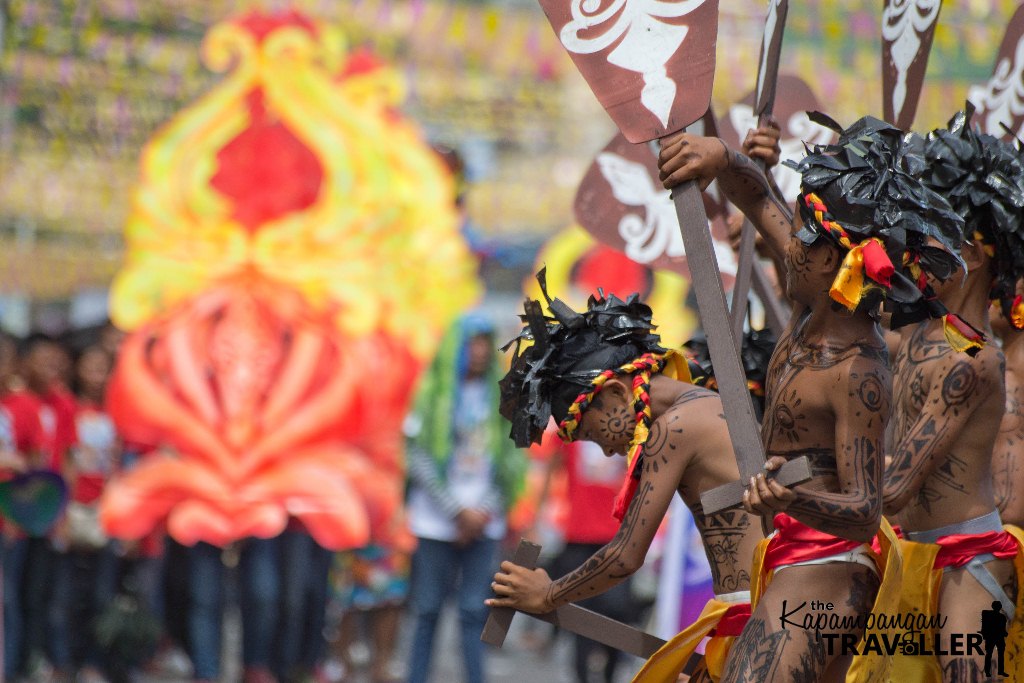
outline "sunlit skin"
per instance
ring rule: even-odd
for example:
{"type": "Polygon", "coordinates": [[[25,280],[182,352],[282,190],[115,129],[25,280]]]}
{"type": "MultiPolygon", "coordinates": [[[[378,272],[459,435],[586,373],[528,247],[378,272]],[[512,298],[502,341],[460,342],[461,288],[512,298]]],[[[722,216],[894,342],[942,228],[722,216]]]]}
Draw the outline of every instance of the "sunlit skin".
{"type": "Polygon", "coordinates": [[[1005,374],[1006,404],[993,452],[992,464],[994,493],[996,502],[1004,522],[1024,527],[1024,424],[1024,331],[1015,329],[1006,319],[997,305],[993,305],[990,314],[994,334],[1001,340],[1006,366],[1005,374]]]}
{"type": "MultiPolygon", "coordinates": [[[[652,541],[674,495],[678,494],[693,512],[712,568],[715,592],[720,594],[750,589],[749,568],[755,546],[763,536],[758,518],[738,509],[705,517],[700,506],[700,492],[738,479],[738,471],[727,432],[720,398],[714,392],[660,375],[651,377],[650,390],[653,423],[642,463],[639,486],[615,538],[574,571],[553,582],[543,569],[530,570],[504,561],[492,587],[498,597],[486,601],[489,606],[506,606],[529,612],[540,613],[605,592],[641,567],[652,541]]],[[[584,414],[578,427],[578,439],[596,442],[612,458],[627,452],[636,425],[629,380],[617,378],[609,380],[584,414]]]]}
{"type": "MultiPolygon", "coordinates": [[[[661,180],[669,190],[690,179],[704,187],[717,177],[720,188],[762,234],[777,263],[785,263],[785,288],[794,310],[771,361],[766,384],[766,407],[762,435],[771,471],[795,456],[809,457],[813,479],[790,489],[758,479],[747,488],[745,507],[769,517],[782,510],[812,528],[847,539],[867,542],[877,533],[882,509],[882,459],[892,386],[881,330],[867,311],[847,312],[836,308],[827,293],[843,260],[838,248],[823,238],[809,248],[793,236],[801,225],[790,209],[773,196],[764,174],[744,156],[728,148],[720,139],[680,134],[664,141],[660,158],[661,180]]],[[[774,672],[761,680],[790,681],[800,672],[811,680],[839,680],[851,662],[850,657],[824,656],[812,635],[782,630],[778,622],[783,599],[827,599],[852,617],[869,613],[878,584],[878,576],[862,565],[842,562],[786,569],[776,574],[734,647],[723,680],[751,680],[758,661],[774,672]]]]}
{"type": "MultiPolygon", "coordinates": [[[[1005,409],[1004,356],[998,345],[990,342],[974,357],[952,350],[945,338],[941,319],[902,328],[899,349],[893,361],[894,381],[894,410],[891,457],[885,473],[884,504],[886,515],[894,515],[905,531],[926,531],[981,517],[997,508],[993,485],[993,449],[1005,409]]],[[[962,269],[945,282],[930,277],[930,283],[943,303],[992,339],[993,335],[989,321],[989,294],[992,284],[991,260],[979,242],[961,248],[969,273],[965,278],[962,269]]],[[[949,617],[942,631],[945,638],[977,628],[975,615],[988,606],[993,597],[964,567],[944,572],[937,611],[949,617]]],[[[961,680],[972,670],[979,676],[984,669],[984,656],[958,657],[939,654],[938,659],[946,681],[961,680]]],[[[985,565],[1012,600],[1017,591],[1012,559],[991,561],[985,565]]]]}

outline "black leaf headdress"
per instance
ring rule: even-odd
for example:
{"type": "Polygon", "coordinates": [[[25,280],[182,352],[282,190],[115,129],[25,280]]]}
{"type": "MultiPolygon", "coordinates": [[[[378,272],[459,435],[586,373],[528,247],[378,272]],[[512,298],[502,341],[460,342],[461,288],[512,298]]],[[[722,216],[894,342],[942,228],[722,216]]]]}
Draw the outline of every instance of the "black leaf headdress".
{"type": "MultiPolygon", "coordinates": [[[[747,381],[748,390],[752,399],[758,419],[764,414],[765,388],[767,370],[778,339],[768,330],[752,330],[745,331],[742,343],[741,361],[747,381]]],[[[698,335],[683,344],[689,356],[694,384],[716,390],[718,389],[706,336],[698,335]]]]}
{"type": "Polygon", "coordinates": [[[500,413],[513,424],[510,437],[520,448],[539,442],[550,419],[560,422],[566,418],[569,407],[578,396],[589,389],[600,374],[649,353],[659,354],[667,352],[660,344],[660,337],[653,332],[652,311],[635,293],[623,301],[614,295],[590,297],[586,312],[577,312],[559,299],[552,300],[547,294],[545,273],[544,268],[536,275],[552,316],[545,316],[541,302],[527,299],[524,304],[524,314],[520,316],[525,325],[521,333],[503,348],[515,347],[510,370],[499,384],[501,391],[500,413]]]}
{"type": "Polygon", "coordinates": [[[501,394],[500,413],[513,424],[510,436],[519,447],[539,442],[552,416],[558,424],[558,435],[565,440],[572,440],[588,406],[609,379],[630,376],[632,389],[632,412],[636,419],[633,435],[626,453],[628,474],[614,504],[613,515],[621,520],[636,491],[643,456],[653,419],[650,395],[651,376],[660,373],[672,378],[689,381],[690,375],[685,359],[661,346],[659,336],[653,332],[652,311],[635,293],[623,301],[614,295],[590,297],[586,312],[577,312],[558,299],[552,300],[546,290],[545,269],[536,276],[552,316],[545,316],[540,301],[527,299],[524,305],[524,330],[504,348],[516,347],[509,372],[499,383],[501,394]]]}
{"type": "Polygon", "coordinates": [[[939,128],[928,134],[925,150],[928,167],[924,177],[926,183],[949,199],[952,206],[964,219],[968,239],[981,241],[991,259],[994,278],[990,297],[999,301],[1005,316],[1019,329],[1024,329],[1024,308],[1016,294],[1017,283],[1024,277],[1024,162],[1014,146],[991,135],[982,133],[970,125],[975,107],[970,102],[947,123],[947,128],[939,128]]]}
{"type": "Polygon", "coordinates": [[[906,133],[874,117],[863,117],[845,130],[823,113],[809,113],[811,120],[839,132],[837,144],[814,146],[800,162],[785,162],[802,175],[798,207],[805,226],[796,235],[808,246],[824,236],[848,252],[829,294],[851,311],[862,305],[872,308],[880,297],[892,315],[892,328],[930,318],[943,318],[947,338],[956,349],[975,354],[984,343],[984,335],[947,310],[928,285],[927,274],[945,281],[964,263],[959,250],[965,241],[964,222],[948,201],[921,181],[926,168],[923,138],[913,133],[906,133]]]}

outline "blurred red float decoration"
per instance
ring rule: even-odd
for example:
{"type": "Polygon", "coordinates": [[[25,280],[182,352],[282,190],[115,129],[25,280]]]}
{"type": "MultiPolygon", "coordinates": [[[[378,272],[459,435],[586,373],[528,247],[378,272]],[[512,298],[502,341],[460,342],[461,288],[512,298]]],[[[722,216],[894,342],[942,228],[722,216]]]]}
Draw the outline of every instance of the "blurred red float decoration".
{"type": "Polygon", "coordinates": [[[395,112],[404,88],[396,74],[368,54],[344,55],[341,36],[294,13],[250,16],[213,27],[204,44],[204,61],[214,69],[232,68],[227,79],[165,126],[144,150],[142,179],[127,228],[128,260],[113,289],[111,306],[116,324],[130,330],[109,389],[110,411],[127,440],[153,446],[139,466],[115,479],[105,492],[100,515],[111,536],[138,539],[164,524],[178,542],[223,545],[248,536],[271,537],[283,532],[291,517],[299,520],[321,545],[332,549],[405,542],[398,519],[403,483],[401,426],[415,380],[448,322],[478,295],[475,265],[458,230],[452,178],[415,129],[395,112]]]}

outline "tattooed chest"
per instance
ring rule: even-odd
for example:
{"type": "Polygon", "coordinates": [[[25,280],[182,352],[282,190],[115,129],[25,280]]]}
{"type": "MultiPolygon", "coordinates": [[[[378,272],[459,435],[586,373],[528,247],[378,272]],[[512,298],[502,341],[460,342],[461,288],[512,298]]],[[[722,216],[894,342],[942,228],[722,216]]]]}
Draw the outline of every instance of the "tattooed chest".
{"type": "Polygon", "coordinates": [[[819,403],[820,392],[815,389],[825,379],[824,374],[809,368],[783,363],[776,371],[775,381],[768,392],[762,435],[769,450],[786,449],[787,444],[794,447],[817,443],[822,433],[820,426],[827,417],[827,410],[819,403]]]}

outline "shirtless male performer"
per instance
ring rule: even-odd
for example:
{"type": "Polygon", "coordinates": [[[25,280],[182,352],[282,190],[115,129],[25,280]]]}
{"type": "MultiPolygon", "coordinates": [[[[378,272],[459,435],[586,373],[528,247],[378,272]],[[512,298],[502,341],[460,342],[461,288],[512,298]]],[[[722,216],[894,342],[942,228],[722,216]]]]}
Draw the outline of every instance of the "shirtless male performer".
{"type": "MultiPolygon", "coordinates": [[[[773,516],[777,533],[768,541],[763,564],[755,570],[754,582],[771,579],[743,632],[734,645],[723,680],[798,682],[846,680],[887,680],[888,658],[856,658],[841,648],[829,648],[799,624],[805,615],[814,618],[826,613],[810,605],[822,602],[864,618],[874,609],[888,606],[876,603],[881,576],[894,583],[883,567],[896,571],[891,530],[880,533],[884,437],[890,409],[892,385],[885,346],[875,316],[882,298],[913,308],[925,302],[906,274],[903,253],[916,254],[925,247],[926,233],[938,235],[951,251],[962,237],[962,223],[946,202],[919,182],[920,158],[913,155],[901,131],[867,116],[841,132],[837,144],[817,147],[795,167],[803,175],[797,217],[769,191],[765,177],[746,157],[729,149],[722,140],[682,134],[665,141],[660,158],[662,180],[668,189],[692,179],[704,185],[716,178],[728,198],[749,217],[778,257],[786,259],[786,292],[794,303],[793,316],[772,357],[766,385],[767,405],[762,432],[771,471],[792,457],[803,455],[811,460],[813,479],[789,490],[759,474],[747,491],[746,509],[773,516]],[[883,563],[868,544],[877,536],[886,555],[883,563]]],[[[851,627],[843,635],[861,638],[864,630],[851,627]]]]}
{"type": "Polygon", "coordinates": [[[610,589],[642,566],[646,553],[675,493],[689,506],[702,537],[712,572],[715,595],[696,622],[655,654],[635,681],[674,681],[699,642],[715,627],[717,632],[706,650],[706,670],[699,670],[691,681],[718,681],[728,647],[750,613],[750,568],[755,548],[763,536],[759,519],[738,508],[705,517],[700,504],[700,493],[739,478],[719,395],[691,383],[686,358],[661,346],[659,336],[652,333],[651,310],[633,295],[624,302],[614,296],[590,299],[586,312],[576,312],[557,299],[548,303],[553,318],[546,318],[538,301],[526,301],[525,327],[518,340],[510,371],[502,381],[502,413],[512,424],[511,438],[522,448],[538,440],[552,417],[563,440],[590,440],[600,445],[608,456],[626,453],[630,471],[614,507],[622,526],[614,538],[574,571],[552,582],[544,570],[530,570],[504,561],[492,587],[497,596],[486,603],[540,614],[610,589]]]}
{"type": "MultiPolygon", "coordinates": [[[[1011,619],[1016,607],[1017,587],[1012,559],[1018,553],[1018,541],[1003,529],[992,486],[993,447],[1005,409],[1004,354],[995,344],[969,345],[960,352],[950,344],[942,320],[931,320],[903,329],[894,365],[894,420],[892,458],[885,471],[884,512],[897,519],[907,540],[928,547],[905,546],[904,603],[912,603],[911,594],[929,595],[922,608],[932,610],[937,592],[937,613],[943,617],[942,642],[949,643],[953,635],[976,632],[978,615],[998,599],[1011,619]]],[[[924,151],[927,162],[924,182],[948,199],[965,221],[965,237],[971,241],[960,250],[968,272],[931,285],[941,301],[990,338],[989,300],[1002,300],[1009,311],[1024,269],[1024,168],[1012,146],[970,127],[971,108],[954,115],[947,128],[930,132],[924,151]]],[[[973,681],[984,677],[984,653],[953,653],[937,653],[944,681],[973,681]]],[[[933,662],[919,657],[901,659],[899,664],[928,669],[931,673],[915,675],[918,680],[939,680],[933,662]]]]}
{"type": "MultiPolygon", "coordinates": [[[[1005,409],[993,453],[992,463],[995,500],[1003,522],[1024,528],[1024,329],[1018,329],[1002,312],[994,306],[990,314],[994,333],[1001,340],[1005,363],[1005,380],[1006,400],[1005,409]]],[[[1020,325],[1024,328],[1024,309],[1016,314],[1020,325]]],[[[1024,302],[1018,303],[1015,298],[1014,304],[1024,308],[1024,302]]]]}

